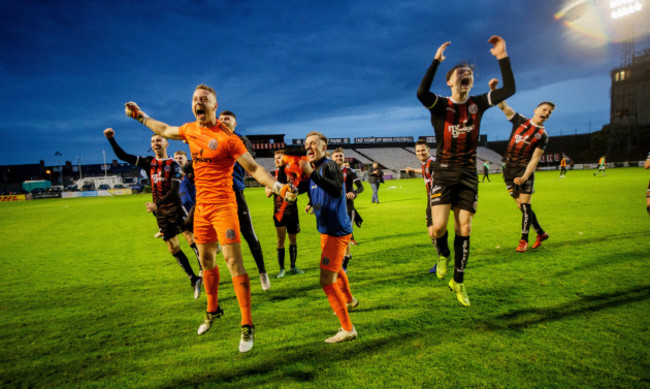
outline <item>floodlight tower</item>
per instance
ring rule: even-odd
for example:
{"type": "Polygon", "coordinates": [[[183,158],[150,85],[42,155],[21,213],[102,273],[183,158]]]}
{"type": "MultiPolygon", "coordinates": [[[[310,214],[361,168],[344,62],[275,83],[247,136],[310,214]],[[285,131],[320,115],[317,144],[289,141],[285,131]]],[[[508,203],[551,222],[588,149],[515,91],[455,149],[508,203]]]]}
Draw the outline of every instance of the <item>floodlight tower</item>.
{"type": "Polygon", "coordinates": [[[611,13],[609,14],[614,21],[623,20],[624,25],[621,46],[620,68],[613,75],[613,82],[617,83],[620,93],[612,93],[611,102],[613,115],[616,119],[612,118],[611,123],[615,121],[625,126],[627,142],[627,152],[631,152],[632,146],[631,133],[635,130],[637,122],[637,110],[636,87],[634,80],[633,69],[635,50],[635,46],[634,23],[636,16],[643,8],[642,0],[610,0],[609,4],[611,13]]]}
{"type": "Polygon", "coordinates": [[[634,15],[639,13],[643,8],[642,0],[610,0],[609,4],[611,13],[609,14],[613,20],[625,19],[628,22],[624,31],[624,39],[622,43],[621,60],[621,67],[629,66],[633,63],[635,42],[634,31],[634,26],[633,19],[634,15]]]}

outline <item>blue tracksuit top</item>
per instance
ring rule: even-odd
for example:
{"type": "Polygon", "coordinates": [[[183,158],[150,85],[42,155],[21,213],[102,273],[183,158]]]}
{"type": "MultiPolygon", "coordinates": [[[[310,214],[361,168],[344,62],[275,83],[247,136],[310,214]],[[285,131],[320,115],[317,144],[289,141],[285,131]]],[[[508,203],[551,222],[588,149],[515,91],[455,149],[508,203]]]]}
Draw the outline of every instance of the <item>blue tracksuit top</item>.
{"type": "Polygon", "coordinates": [[[342,172],[339,167],[335,162],[324,157],[315,163],[315,169],[310,176],[309,187],[308,192],[311,204],[317,219],[317,230],[322,234],[338,237],[348,235],[352,233],[351,223],[347,213],[346,196],[343,186],[344,185],[342,172]]]}

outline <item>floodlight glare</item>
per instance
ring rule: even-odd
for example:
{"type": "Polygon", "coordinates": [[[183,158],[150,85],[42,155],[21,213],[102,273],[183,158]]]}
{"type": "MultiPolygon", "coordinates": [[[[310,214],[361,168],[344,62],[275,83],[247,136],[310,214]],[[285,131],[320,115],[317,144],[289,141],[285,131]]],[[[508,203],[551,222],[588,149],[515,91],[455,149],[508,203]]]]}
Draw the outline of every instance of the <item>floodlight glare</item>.
{"type": "Polygon", "coordinates": [[[611,0],[609,4],[611,11],[611,19],[618,19],[637,13],[641,11],[643,7],[641,2],[637,0],[611,0]]]}

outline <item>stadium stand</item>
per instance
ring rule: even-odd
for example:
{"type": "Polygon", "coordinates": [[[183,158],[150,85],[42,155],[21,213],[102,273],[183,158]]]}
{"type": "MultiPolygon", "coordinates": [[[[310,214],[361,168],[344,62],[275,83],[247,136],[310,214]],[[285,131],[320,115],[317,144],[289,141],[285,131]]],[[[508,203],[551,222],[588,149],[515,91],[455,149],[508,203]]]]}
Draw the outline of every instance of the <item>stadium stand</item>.
{"type": "MultiPolygon", "coordinates": [[[[373,161],[376,161],[385,168],[391,170],[393,174],[400,172],[400,170],[411,164],[414,156],[415,155],[400,147],[382,147],[378,148],[364,148],[362,153],[373,161]]],[[[388,173],[385,170],[384,173],[388,173]]]]}
{"type": "Polygon", "coordinates": [[[370,164],[374,161],[372,161],[365,156],[353,149],[350,149],[344,148],[344,154],[346,158],[354,158],[364,164],[370,164]]]}

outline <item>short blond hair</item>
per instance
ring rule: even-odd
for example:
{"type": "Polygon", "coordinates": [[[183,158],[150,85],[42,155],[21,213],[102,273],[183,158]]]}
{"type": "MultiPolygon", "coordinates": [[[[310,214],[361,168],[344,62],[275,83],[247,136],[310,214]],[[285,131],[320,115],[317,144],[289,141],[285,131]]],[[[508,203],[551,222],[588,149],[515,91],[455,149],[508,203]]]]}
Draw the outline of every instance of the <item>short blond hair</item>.
{"type": "Polygon", "coordinates": [[[205,90],[211,93],[215,98],[216,101],[217,96],[216,91],[212,88],[204,84],[200,84],[194,89],[197,90],[205,90]]]}
{"type": "Polygon", "coordinates": [[[326,145],[328,144],[328,140],[325,136],[325,135],[317,131],[311,131],[306,135],[305,139],[309,138],[311,136],[318,136],[320,140],[322,140],[326,145]]]}
{"type": "Polygon", "coordinates": [[[185,151],[180,150],[178,151],[177,151],[173,154],[176,155],[183,155],[187,157],[187,155],[185,151]]]}

